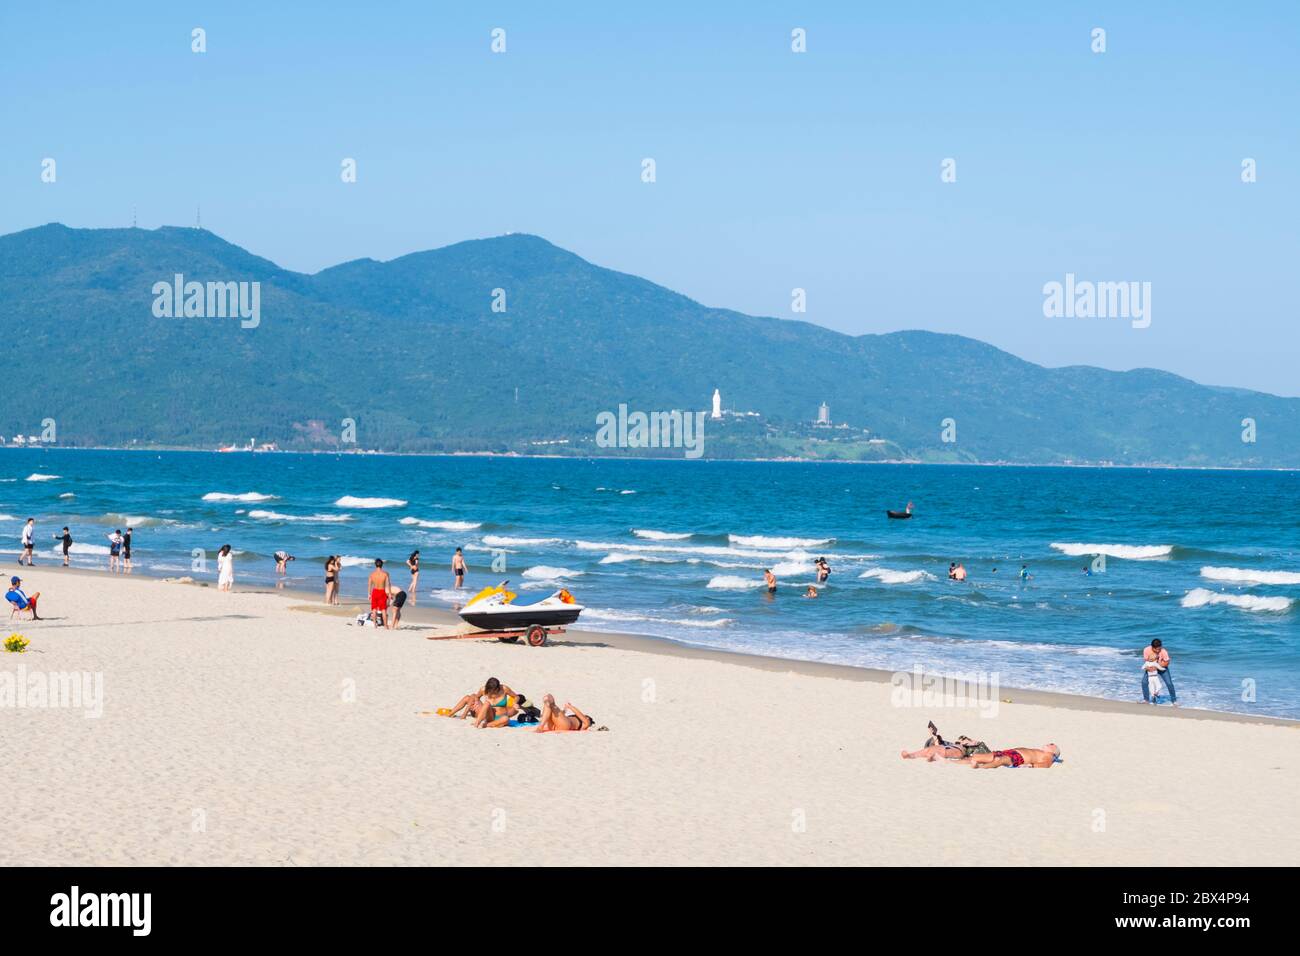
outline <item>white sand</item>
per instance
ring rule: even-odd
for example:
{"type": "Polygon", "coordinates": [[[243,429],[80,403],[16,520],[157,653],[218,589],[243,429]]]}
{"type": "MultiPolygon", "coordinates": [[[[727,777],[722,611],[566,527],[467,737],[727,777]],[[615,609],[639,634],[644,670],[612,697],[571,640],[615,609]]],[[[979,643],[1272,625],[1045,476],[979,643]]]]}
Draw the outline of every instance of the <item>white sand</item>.
{"type": "Polygon", "coordinates": [[[476,641],[426,641],[418,628],[382,633],[346,626],[345,619],[295,609],[303,600],[275,593],[217,593],[213,588],[37,568],[25,575],[51,620],[17,627],[33,642],[26,655],[0,654],[0,672],[102,671],[103,717],[65,709],[0,707],[0,762],[5,778],[5,827],[0,864],[990,864],[1294,864],[1300,860],[1296,797],[1300,784],[1297,727],[1012,703],[985,720],[969,710],[922,711],[891,706],[889,686],[693,657],[592,646],[531,647],[476,641]],[[548,690],[589,710],[611,732],[539,735],[523,729],[489,731],[414,712],[448,705],[492,674],[537,700],[548,690]],[[1066,762],[1049,770],[984,770],[900,760],[899,749],[919,747],[931,717],[950,736],[964,731],[1000,746],[1060,743],[1066,762]]]}

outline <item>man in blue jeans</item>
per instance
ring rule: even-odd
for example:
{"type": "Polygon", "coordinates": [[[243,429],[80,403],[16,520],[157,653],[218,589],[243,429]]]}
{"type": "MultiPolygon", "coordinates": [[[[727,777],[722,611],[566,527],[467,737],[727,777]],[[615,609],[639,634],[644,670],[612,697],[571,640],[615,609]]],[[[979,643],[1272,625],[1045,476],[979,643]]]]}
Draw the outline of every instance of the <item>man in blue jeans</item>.
{"type": "MultiPolygon", "coordinates": [[[[1156,638],[1151,641],[1150,646],[1143,649],[1143,657],[1146,662],[1154,661],[1160,666],[1160,675],[1168,690],[1171,705],[1176,706],[1176,693],[1169,670],[1170,657],[1168,651],[1163,648],[1160,638],[1156,638]]],[[[1146,670],[1141,672],[1141,683],[1144,702],[1150,703],[1150,694],[1146,670]]]]}

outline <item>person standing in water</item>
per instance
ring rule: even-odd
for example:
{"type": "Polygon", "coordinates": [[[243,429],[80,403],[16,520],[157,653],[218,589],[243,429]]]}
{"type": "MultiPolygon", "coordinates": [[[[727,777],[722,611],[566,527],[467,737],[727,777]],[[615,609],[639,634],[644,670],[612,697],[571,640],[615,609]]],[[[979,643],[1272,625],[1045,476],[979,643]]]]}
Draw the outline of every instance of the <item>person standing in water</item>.
{"type": "Polygon", "coordinates": [[[406,563],[411,575],[408,591],[412,603],[415,603],[418,592],[418,585],[420,554],[419,550],[417,549],[411,553],[406,563]]]}
{"type": "Polygon", "coordinates": [[[1032,578],[1032,575],[1028,572],[1027,565],[1022,564],[1019,574],[1019,578],[1022,583],[1026,582],[1032,578]]]}
{"type": "Polygon", "coordinates": [[[777,580],[770,568],[764,570],[764,581],[768,595],[775,595],[777,588],[777,580]]]}
{"type": "Polygon", "coordinates": [[[451,566],[454,575],[455,581],[454,585],[455,589],[462,589],[464,578],[466,571],[466,566],[461,547],[457,547],[453,556],[451,566]]]}
{"type": "Polygon", "coordinates": [[[123,537],[122,544],[122,569],[124,573],[130,573],[132,568],[131,559],[132,540],[133,528],[128,527],[123,537]]]}
{"type": "Polygon", "coordinates": [[[818,583],[823,584],[826,582],[831,572],[829,565],[824,557],[819,557],[815,564],[817,571],[817,579],[818,583]]]}
{"type": "Polygon", "coordinates": [[[109,564],[109,568],[110,572],[117,570],[118,568],[122,542],[122,537],[120,529],[115,529],[115,531],[106,536],[110,543],[109,564]]]}
{"type": "Polygon", "coordinates": [[[68,567],[71,547],[73,542],[68,526],[64,526],[62,530],[62,534],[55,534],[54,540],[62,542],[63,567],[68,567]]]}

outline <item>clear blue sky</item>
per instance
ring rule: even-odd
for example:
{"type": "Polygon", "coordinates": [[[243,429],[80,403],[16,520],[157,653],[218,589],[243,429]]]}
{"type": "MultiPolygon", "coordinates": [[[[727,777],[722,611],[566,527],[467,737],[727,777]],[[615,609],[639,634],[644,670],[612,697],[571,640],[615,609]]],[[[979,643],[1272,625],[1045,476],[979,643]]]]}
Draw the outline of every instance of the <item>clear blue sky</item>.
{"type": "Polygon", "coordinates": [[[807,320],[853,334],[919,328],[972,335],[1042,364],[1164,368],[1202,381],[1300,395],[1296,277],[1300,254],[1300,4],[993,2],[864,3],[421,3],[4,3],[0,8],[0,233],[55,221],[82,227],[129,225],[191,224],[201,203],[204,227],[286,267],[308,272],[363,255],[380,259],[510,230],[536,233],[599,264],[638,274],[712,305],[790,318],[790,289],[807,288],[807,320]],[[1152,282],[1152,327],[1137,331],[1121,320],[1044,319],[1041,286],[1070,271],[1085,279],[1152,282]],[[808,53],[790,53],[791,28],[807,28],[808,53]],[[359,183],[340,182],[342,158],[358,160],[359,183]],[[190,30],[207,29],[208,53],[190,53],[190,30]],[[507,54],[489,52],[491,28],[507,30],[507,54]],[[1258,183],[1240,183],[1242,158],[1258,160],[1258,183]],[[58,183],[40,183],[40,161],[57,159],[58,183]],[[1107,29],[1107,53],[1090,52],[1091,28],[1107,29]],[[940,161],[956,158],[958,182],[940,183],[940,161]],[[640,182],[641,158],[657,160],[658,182],[640,182]]]}

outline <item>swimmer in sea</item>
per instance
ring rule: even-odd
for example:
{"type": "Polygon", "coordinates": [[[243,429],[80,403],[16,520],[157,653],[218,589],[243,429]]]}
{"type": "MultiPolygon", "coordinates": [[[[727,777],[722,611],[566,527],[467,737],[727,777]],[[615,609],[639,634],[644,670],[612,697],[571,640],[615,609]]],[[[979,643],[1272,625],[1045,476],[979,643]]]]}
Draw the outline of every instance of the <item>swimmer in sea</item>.
{"type": "Polygon", "coordinates": [[[764,580],[768,595],[776,594],[777,586],[777,581],[770,568],[764,570],[764,580]]]}
{"type": "Polygon", "coordinates": [[[810,584],[804,594],[805,598],[815,599],[819,597],[818,589],[815,586],[810,584]]]}

